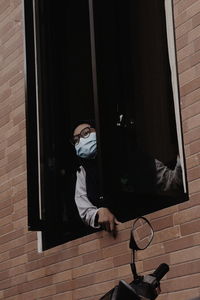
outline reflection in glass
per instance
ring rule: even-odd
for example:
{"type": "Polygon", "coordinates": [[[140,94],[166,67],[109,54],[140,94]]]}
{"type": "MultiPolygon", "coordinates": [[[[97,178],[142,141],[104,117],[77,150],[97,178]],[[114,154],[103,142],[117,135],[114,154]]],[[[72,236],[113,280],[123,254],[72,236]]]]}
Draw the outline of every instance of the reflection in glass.
{"type": "Polygon", "coordinates": [[[133,228],[131,233],[138,248],[142,250],[143,249],[147,248],[148,246],[151,242],[153,238],[153,230],[149,222],[144,218],[141,217],[137,219],[136,220],[134,223],[133,228]]]}

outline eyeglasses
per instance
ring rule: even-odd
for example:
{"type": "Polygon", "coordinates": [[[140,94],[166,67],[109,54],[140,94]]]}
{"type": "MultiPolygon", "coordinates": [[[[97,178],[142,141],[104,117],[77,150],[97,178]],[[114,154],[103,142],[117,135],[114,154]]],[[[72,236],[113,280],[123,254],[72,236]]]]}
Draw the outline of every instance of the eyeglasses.
{"type": "Polygon", "coordinates": [[[80,138],[85,138],[89,137],[90,134],[93,130],[94,132],[94,129],[90,127],[85,127],[85,128],[81,130],[80,134],[74,135],[71,140],[71,142],[74,146],[79,144],[80,140],[80,138]]]}

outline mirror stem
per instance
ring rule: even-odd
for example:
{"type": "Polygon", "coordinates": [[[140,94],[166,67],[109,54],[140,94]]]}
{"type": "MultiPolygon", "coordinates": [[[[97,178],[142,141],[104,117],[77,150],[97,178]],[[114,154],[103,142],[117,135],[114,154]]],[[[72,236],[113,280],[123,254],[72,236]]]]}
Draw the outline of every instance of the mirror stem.
{"type": "Polygon", "coordinates": [[[134,281],[135,280],[139,277],[138,276],[135,263],[135,252],[133,249],[132,254],[132,263],[130,264],[133,276],[134,281]]]}
{"type": "Polygon", "coordinates": [[[138,277],[137,271],[136,270],[136,266],[134,262],[130,264],[133,276],[133,278],[135,281],[138,277]]]}

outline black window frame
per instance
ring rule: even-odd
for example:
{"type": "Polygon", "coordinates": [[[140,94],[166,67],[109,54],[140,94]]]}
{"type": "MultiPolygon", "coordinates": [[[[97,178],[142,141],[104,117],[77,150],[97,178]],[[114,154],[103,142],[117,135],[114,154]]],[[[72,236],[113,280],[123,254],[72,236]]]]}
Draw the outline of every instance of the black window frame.
{"type": "MultiPolygon", "coordinates": [[[[40,144],[41,140],[39,127],[40,120],[39,111],[40,109],[37,97],[40,97],[41,90],[43,87],[37,81],[41,81],[40,75],[41,77],[40,52],[38,49],[40,47],[39,30],[39,24],[37,21],[37,1],[33,0],[24,0],[24,15],[25,37],[25,50],[26,54],[25,67],[25,86],[26,98],[27,152],[27,175],[28,197],[28,230],[43,231],[43,239],[47,235],[47,239],[50,239],[51,231],[51,225],[45,222],[43,214],[44,208],[44,203],[41,198],[43,197],[41,189],[41,181],[43,181],[43,176],[40,164],[40,144]],[[46,226],[49,226],[49,232],[44,233],[46,226]]],[[[98,160],[100,179],[100,189],[101,195],[103,198],[107,188],[105,184],[106,163],[108,158],[104,156],[105,149],[102,149],[102,142],[106,143],[107,138],[102,130],[102,120],[100,120],[101,104],[99,102],[98,79],[98,73],[96,59],[96,47],[95,26],[93,0],[88,0],[89,15],[90,31],[92,78],[94,110],[98,143],[98,160]]],[[[55,245],[78,237],[90,233],[95,232],[95,230],[89,230],[87,233],[83,232],[74,236],[70,235],[64,238],[60,237],[55,241],[55,245]]],[[[187,179],[186,181],[186,195],[185,200],[188,200],[188,194],[187,179]]],[[[50,247],[47,241],[47,246],[44,245],[44,249],[50,247]]],[[[147,212],[150,212],[149,207],[147,212]]],[[[160,209],[158,206],[156,210],[160,209]]],[[[183,136],[181,138],[183,142],[183,136]]]]}

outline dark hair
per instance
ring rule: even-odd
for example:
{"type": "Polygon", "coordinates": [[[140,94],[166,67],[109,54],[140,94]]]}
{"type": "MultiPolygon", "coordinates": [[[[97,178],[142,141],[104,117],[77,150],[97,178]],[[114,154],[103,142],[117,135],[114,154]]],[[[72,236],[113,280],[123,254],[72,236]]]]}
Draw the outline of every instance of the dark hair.
{"type": "Polygon", "coordinates": [[[95,121],[92,119],[83,119],[85,120],[81,120],[74,122],[74,123],[72,127],[72,135],[74,131],[79,125],[83,124],[87,124],[91,125],[91,127],[95,128],[95,121]]]}

